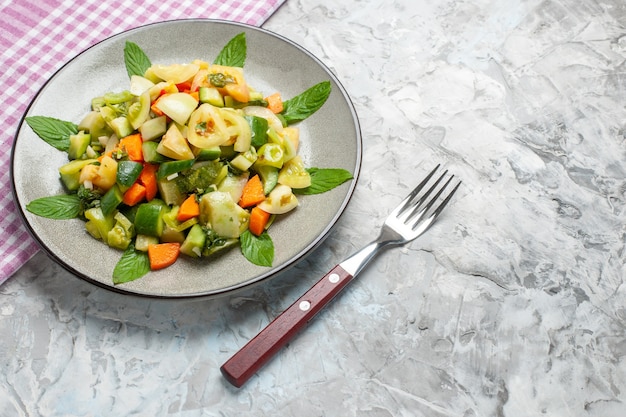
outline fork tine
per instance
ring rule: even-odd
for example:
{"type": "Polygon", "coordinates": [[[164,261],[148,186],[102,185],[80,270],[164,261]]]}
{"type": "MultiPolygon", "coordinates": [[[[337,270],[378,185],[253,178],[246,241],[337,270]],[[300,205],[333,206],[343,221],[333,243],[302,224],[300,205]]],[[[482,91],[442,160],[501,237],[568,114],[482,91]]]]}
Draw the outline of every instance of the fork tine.
{"type": "Polygon", "coordinates": [[[434,174],[439,168],[441,164],[438,164],[414,189],[407,195],[393,211],[393,215],[398,216],[402,214],[409,206],[411,202],[423,188],[428,182],[434,174]]]}
{"type": "MultiPolygon", "coordinates": [[[[441,181],[444,178],[448,171],[446,169],[441,175],[429,189],[416,201],[407,206],[404,213],[402,213],[397,217],[405,223],[412,219],[417,219],[414,221],[419,221],[422,215],[429,210],[433,202],[438,198],[441,193],[441,189],[439,192],[423,210],[420,210],[420,208],[430,195],[434,191],[441,181]]],[[[446,187],[447,182],[442,189],[446,187]]]]}
{"type": "Polygon", "coordinates": [[[421,219],[425,213],[429,212],[433,206],[438,200],[441,195],[451,182],[455,175],[452,175],[436,194],[422,210],[420,210],[419,214],[409,222],[405,223],[414,230],[420,229],[420,234],[426,231],[435,220],[441,213],[461,184],[463,182],[459,181],[440,204],[424,221],[420,223],[421,219]]]}

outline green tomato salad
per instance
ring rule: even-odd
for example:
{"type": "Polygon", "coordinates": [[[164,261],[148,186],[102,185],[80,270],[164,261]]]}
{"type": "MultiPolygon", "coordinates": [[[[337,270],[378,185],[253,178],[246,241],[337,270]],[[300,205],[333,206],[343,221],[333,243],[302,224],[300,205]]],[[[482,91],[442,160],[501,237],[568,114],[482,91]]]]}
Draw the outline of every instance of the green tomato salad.
{"type": "Polygon", "coordinates": [[[300,134],[297,124],[312,115],[323,106],[332,91],[329,80],[312,86],[297,96],[285,100],[278,91],[261,93],[247,83],[243,69],[246,56],[246,33],[240,33],[228,42],[212,62],[198,59],[188,63],[153,64],[139,45],[126,41],[123,58],[130,79],[127,88],[92,98],[89,112],[77,123],[44,116],[29,116],[24,120],[40,138],[68,156],[68,162],[59,167],[59,177],[67,193],[39,198],[28,203],[26,209],[35,215],[58,220],[80,218],[90,236],[121,252],[120,260],[114,268],[112,279],[114,284],[128,282],[173,264],[181,257],[204,258],[231,247],[239,247],[244,258],[257,265],[271,267],[275,249],[270,235],[273,219],[298,208],[298,195],[323,193],[351,179],[351,173],[343,169],[306,167],[299,153],[300,134]]]}

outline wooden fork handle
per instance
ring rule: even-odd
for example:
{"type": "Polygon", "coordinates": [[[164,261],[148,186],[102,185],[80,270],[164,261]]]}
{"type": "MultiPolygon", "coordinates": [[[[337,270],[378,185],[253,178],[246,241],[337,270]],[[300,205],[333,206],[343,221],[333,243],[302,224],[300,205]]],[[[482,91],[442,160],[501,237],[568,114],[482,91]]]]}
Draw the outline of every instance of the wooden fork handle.
{"type": "Polygon", "coordinates": [[[322,309],[352,280],[353,276],[344,270],[341,266],[337,265],[288,308],[271,322],[256,336],[219,368],[224,376],[233,386],[240,387],[248,380],[300,331],[322,309]]]}

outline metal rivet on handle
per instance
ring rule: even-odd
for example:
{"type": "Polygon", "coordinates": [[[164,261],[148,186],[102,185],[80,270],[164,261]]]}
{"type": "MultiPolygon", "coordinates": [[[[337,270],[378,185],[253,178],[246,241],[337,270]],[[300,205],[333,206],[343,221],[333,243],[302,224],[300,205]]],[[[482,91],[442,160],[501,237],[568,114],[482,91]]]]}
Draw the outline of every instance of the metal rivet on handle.
{"type": "Polygon", "coordinates": [[[299,307],[301,311],[306,311],[310,309],[311,303],[308,301],[302,301],[301,303],[300,301],[299,307]]]}
{"type": "Polygon", "coordinates": [[[329,276],[329,281],[332,283],[338,283],[340,278],[338,274],[334,273],[329,276]]]}

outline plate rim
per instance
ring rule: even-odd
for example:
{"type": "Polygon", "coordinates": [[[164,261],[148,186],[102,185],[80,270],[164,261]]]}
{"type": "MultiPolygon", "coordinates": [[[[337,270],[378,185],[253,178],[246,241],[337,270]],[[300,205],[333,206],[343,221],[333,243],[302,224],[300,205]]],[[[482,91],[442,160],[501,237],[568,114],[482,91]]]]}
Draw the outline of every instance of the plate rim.
{"type": "Polygon", "coordinates": [[[307,49],[288,38],[265,28],[244,23],[220,19],[206,18],[181,18],[154,22],[130,28],[106,37],[73,55],[51,74],[39,88],[26,107],[17,124],[11,147],[9,174],[12,196],[16,210],[25,228],[41,250],[56,263],[76,278],[117,294],[152,299],[204,299],[230,295],[259,284],[271,278],[284,273],[303,260],[324,242],[344,214],[356,188],[361,171],[363,146],[362,132],[357,112],[347,91],[338,78],[325,63],[307,49]],[[127,37],[134,32],[145,30],[153,26],[192,23],[196,22],[240,27],[253,31],[258,31],[287,43],[304,53],[325,71],[338,88],[351,114],[356,136],[356,155],[351,181],[338,209],[330,221],[316,236],[311,242],[283,263],[246,281],[218,289],[195,293],[169,294],[144,293],[127,289],[113,285],[109,285],[75,269],[54,252],[34,230],[23,209],[18,193],[14,169],[17,145],[26,117],[46,88],[64,69],[81,56],[105,42],[122,37],[127,37]]]}

